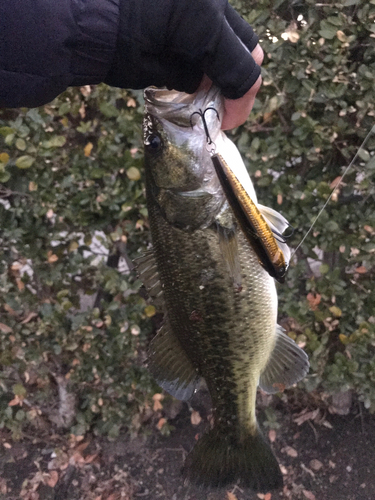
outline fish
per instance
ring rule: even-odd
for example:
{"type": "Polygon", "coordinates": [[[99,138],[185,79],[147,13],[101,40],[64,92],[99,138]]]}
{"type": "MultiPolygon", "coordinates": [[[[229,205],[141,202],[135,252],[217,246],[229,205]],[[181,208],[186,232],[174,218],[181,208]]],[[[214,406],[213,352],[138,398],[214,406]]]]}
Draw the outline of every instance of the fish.
{"type": "Polygon", "coordinates": [[[244,233],[228,200],[217,174],[205,133],[205,126],[209,131],[215,148],[269,225],[282,233],[287,221],[280,214],[259,204],[252,182],[236,146],[220,129],[220,118],[223,113],[223,96],[214,85],[210,90],[189,94],[151,87],[145,90],[144,139],[146,196],[152,243],[152,249],[135,261],[138,273],[155,305],[164,311],[164,323],[149,345],[148,367],[160,387],[177,399],[188,401],[204,380],[212,400],[213,425],[198,441],[186,458],[182,473],[186,480],[203,488],[221,488],[239,480],[243,486],[264,493],[282,487],[283,481],[279,466],[270,446],[262,435],[256,419],[256,400],[257,386],[269,393],[275,393],[296,383],[307,374],[309,367],[307,354],[277,325],[277,297],[275,280],[263,266],[257,253],[244,233]],[[197,117],[192,124],[192,113],[212,108],[205,115],[205,124],[197,117]]]}

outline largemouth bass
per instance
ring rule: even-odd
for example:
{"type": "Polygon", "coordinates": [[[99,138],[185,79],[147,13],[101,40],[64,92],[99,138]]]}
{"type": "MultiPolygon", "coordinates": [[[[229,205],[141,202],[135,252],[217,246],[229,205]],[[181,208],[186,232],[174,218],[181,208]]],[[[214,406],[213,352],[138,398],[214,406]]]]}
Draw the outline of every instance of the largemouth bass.
{"type": "MultiPolygon", "coordinates": [[[[146,191],[153,250],[136,261],[139,274],[152,298],[165,309],[165,323],[150,345],[149,367],[161,387],[178,399],[187,400],[193,395],[202,377],[206,383],[213,403],[213,427],[198,442],[186,459],[184,474],[193,483],[206,487],[222,487],[239,479],[243,485],[262,493],[282,486],[282,477],[279,466],[269,446],[262,436],[257,424],[255,409],[257,385],[270,394],[292,385],[305,376],[309,366],[306,354],[277,326],[277,296],[274,280],[262,266],[256,253],[238,225],[236,218],[222,188],[206,146],[206,136],[200,119],[191,127],[190,119],[195,110],[213,108],[222,116],[223,100],[217,88],[191,95],[151,88],[145,91],[144,135],[146,191]]],[[[217,150],[270,225],[282,233],[287,223],[279,213],[258,204],[253,186],[237,149],[220,129],[220,122],[214,112],[205,115],[207,125],[217,150]]]]}

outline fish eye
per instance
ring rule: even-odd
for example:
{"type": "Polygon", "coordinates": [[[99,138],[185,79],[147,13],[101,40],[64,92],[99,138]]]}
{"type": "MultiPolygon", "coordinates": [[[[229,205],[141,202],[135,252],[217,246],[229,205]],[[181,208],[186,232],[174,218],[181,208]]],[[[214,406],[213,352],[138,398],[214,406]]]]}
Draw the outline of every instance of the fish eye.
{"type": "Polygon", "coordinates": [[[162,141],[160,137],[158,135],[154,134],[150,134],[146,139],[145,141],[145,145],[149,151],[153,152],[154,153],[159,152],[162,146],[162,141]]]}

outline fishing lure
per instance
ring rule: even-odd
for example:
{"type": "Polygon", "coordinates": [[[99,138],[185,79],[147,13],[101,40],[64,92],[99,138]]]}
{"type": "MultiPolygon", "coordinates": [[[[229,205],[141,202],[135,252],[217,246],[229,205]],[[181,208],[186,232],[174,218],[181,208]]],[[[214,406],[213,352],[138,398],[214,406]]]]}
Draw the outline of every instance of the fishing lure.
{"type": "Polygon", "coordinates": [[[261,265],[266,269],[269,274],[279,282],[283,284],[287,272],[288,266],[284,253],[280,247],[275,236],[281,239],[281,243],[285,245],[285,240],[282,235],[270,227],[260,211],[229,166],[221,154],[215,152],[215,145],[210,136],[205,117],[205,113],[210,110],[214,111],[219,119],[218,111],[215,108],[209,107],[203,111],[200,109],[192,114],[190,120],[192,126],[192,117],[196,114],[201,117],[208,145],[210,146],[210,155],[218,177],[227,199],[242,230],[258,257],[261,265]]]}

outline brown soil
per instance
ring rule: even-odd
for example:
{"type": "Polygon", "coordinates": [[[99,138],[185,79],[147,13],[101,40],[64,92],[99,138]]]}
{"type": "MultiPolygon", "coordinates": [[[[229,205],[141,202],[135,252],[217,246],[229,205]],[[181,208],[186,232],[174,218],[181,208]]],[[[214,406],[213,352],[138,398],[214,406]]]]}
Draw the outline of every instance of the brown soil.
{"type": "Polygon", "coordinates": [[[47,442],[24,440],[19,443],[13,443],[3,435],[1,440],[4,447],[0,459],[0,500],[121,500],[251,500],[261,498],[268,500],[282,499],[301,500],[375,500],[375,417],[362,410],[359,405],[348,416],[323,415],[323,411],[300,411],[298,415],[290,410],[291,405],[280,401],[271,409],[277,420],[272,419],[274,429],[270,429],[270,419],[266,420],[262,410],[259,415],[262,429],[273,441],[272,445],[284,475],[284,490],[270,495],[256,495],[237,486],[221,491],[203,491],[184,484],[180,471],[185,457],[206,425],[203,421],[197,426],[192,425],[190,412],[186,404],[172,423],[174,429],[167,438],[155,430],[146,438],[137,437],[131,441],[126,435],[113,442],[96,438],[86,438],[80,442],[68,442],[60,436],[51,436],[47,442]]]}

